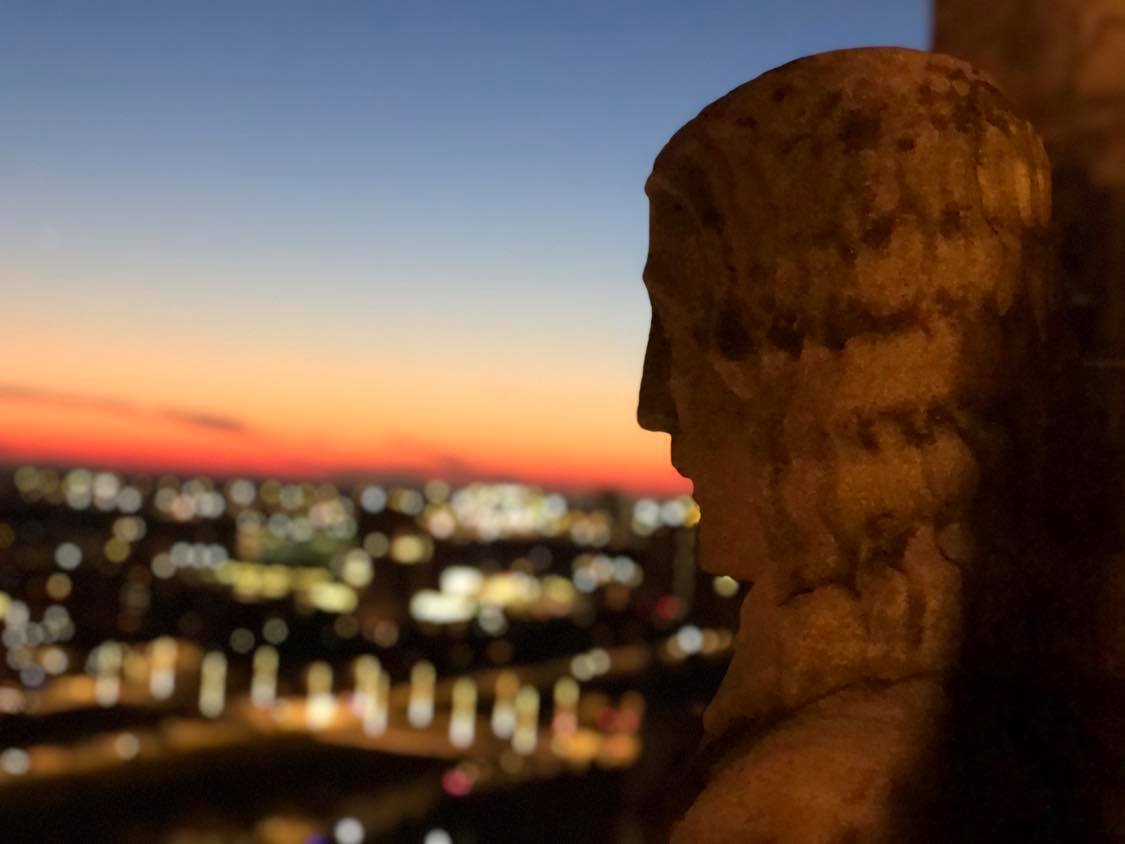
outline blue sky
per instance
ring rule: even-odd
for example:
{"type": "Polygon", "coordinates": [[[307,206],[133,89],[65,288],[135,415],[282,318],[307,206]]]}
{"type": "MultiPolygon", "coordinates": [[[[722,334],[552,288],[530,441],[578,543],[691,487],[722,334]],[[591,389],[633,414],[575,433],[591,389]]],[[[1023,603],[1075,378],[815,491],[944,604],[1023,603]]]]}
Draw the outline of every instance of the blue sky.
{"type": "Polygon", "coordinates": [[[643,182],[663,141],[708,102],[761,72],[805,53],[874,43],[921,47],[928,41],[928,4],[913,0],[686,2],[225,2],[16,0],[0,8],[0,271],[12,303],[8,327],[80,321],[107,346],[203,336],[233,357],[278,343],[324,356],[325,366],[465,365],[461,377],[508,365],[516,381],[595,362],[604,389],[634,389],[647,329],[647,304],[640,282],[648,232],[643,182]]]}

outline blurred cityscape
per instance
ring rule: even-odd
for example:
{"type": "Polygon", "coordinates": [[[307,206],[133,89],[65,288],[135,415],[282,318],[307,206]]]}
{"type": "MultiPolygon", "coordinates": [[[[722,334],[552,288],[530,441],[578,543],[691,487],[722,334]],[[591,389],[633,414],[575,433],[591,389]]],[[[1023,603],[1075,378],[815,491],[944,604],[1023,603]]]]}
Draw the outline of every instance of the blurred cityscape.
{"type": "Polygon", "coordinates": [[[329,842],[656,841],[667,831],[667,771],[687,767],[697,742],[698,716],[724,672],[740,603],[739,584],[696,571],[693,556],[698,508],[690,498],[633,498],[610,492],[582,497],[512,483],[426,484],[337,478],[326,484],[246,477],[147,476],[83,468],[19,466],[0,472],[0,620],[4,657],[0,680],[0,834],[5,841],[329,842]]]}

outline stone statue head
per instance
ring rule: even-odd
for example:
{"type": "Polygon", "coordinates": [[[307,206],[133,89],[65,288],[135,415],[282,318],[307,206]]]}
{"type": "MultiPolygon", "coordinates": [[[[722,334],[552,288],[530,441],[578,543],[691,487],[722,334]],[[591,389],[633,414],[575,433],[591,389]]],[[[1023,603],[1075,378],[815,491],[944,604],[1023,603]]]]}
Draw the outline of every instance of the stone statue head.
{"type": "Polygon", "coordinates": [[[1050,204],[1049,169],[1042,144],[986,77],[955,59],[910,50],[875,47],[805,57],[763,75],[716,100],[676,133],[659,154],[645,189],[650,201],[650,246],[644,276],[653,311],[637,416],[643,428],[670,433],[672,462],[692,483],[702,513],[697,558],[703,568],[751,584],[729,674],[704,723],[718,732],[736,719],[794,707],[862,678],[896,679],[947,667],[960,642],[961,583],[979,541],[970,512],[992,477],[1011,461],[1011,429],[1020,427],[1021,387],[1038,364],[1051,298],[1042,255],[1050,204]]]}

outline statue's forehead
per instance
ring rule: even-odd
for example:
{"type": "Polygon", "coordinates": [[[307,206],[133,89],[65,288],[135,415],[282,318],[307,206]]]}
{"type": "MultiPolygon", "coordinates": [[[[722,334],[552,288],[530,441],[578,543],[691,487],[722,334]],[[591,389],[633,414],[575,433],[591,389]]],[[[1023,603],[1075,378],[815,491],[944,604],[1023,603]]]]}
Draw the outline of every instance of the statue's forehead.
{"type": "Polygon", "coordinates": [[[810,57],[760,77],[711,104],[672,138],[659,155],[645,189],[650,199],[650,251],[646,279],[656,300],[689,309],[701,321],[714,322],[729,310],[740,311],[764,333],[778,320],[810,315],[828,338],[859,323],[849,314],[893,320],[928,301],[960,306],[1004,299],[1011,286],[993,252],[1013,248],[1046,225],[1050,205],[1048,165],[1038,138],[985,77],[958,60],[905,50],[875,51],[857,50],[810,57]],[[976,265],[991,268],[984,274],[972,272],[976,265]]]}

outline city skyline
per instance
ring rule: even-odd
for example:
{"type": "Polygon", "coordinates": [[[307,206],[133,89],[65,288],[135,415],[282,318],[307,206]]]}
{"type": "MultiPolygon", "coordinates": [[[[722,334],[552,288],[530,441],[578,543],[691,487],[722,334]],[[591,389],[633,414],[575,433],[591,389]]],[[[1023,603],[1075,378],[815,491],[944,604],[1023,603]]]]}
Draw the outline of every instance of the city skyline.
{"type": "Polygon", "coordinates": [[[641,432],[633,416],[649,316],[641,278],[648,236],[644,180],[662,142],[706,103],[766,69],[808,52],[865,44],[925,45],[929,12],[922,2],[810,3],[770,3],[715,3],[702,10],[675,3],[569,4],[348,4],[326,10],[303,4],[25,4],[0,11],[0,104],[9,118],[0,139],[0,176],[11,200],[0,206],[0,273],[6,294],[0,325],[6,368],[0,380],[0,460],[307,477],[345,472],[446,477],[507,477],[552,485],[680,492],[690,487],[669,467],[667,436],[641,432]]]}

